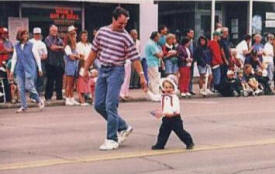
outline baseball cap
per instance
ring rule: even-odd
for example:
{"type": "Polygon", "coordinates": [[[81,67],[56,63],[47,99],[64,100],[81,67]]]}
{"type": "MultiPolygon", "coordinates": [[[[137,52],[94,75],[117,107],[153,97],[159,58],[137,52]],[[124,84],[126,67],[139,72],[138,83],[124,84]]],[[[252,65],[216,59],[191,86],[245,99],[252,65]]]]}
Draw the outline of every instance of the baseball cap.
{"type": "Polygon", "coordinates": [[[68,27],[68,32],[75,31],[78,29],[72,25],[68,27]]]}
{"type": "Polygon", "coordinates": [[[213,34],[213,36],[220,36],[222,34],[220,32],[216,31],[214,31],[213,34]]]}
{"type": "Polygon", "coordinates": [[[8,33],[8,29],[4,27],[3,30],[4,33],[8,33]]]}
{"type": "Polygon", "coordinates": [[[33,30],[33,34],[41,34],[41,28],[37,27],[36,26],[33,30]]]}

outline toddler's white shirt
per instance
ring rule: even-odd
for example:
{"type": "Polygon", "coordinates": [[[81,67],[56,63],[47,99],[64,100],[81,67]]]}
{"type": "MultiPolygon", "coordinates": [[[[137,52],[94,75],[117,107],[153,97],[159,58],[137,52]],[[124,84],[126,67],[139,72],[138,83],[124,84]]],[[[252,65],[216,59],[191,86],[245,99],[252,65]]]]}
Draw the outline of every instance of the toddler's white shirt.
{"type": "Polygon", "coordinates": [[[180,113],[180,101],[177,95],[176,94],[172,94],[168,95],[169,94],[164,94],[163,93],[161,102],[162,108],[162,113],[165,115],[179,115],[180,113]]]}

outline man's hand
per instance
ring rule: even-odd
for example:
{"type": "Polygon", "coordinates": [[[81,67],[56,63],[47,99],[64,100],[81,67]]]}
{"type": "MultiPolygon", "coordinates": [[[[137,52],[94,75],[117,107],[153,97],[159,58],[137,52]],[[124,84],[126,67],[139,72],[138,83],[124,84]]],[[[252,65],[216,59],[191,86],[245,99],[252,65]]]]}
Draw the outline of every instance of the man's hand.
{"type": "Polygon", "coordinates": [[[39,73],[39,77],[42,77],[43,76],[43,72],[41,71],[39,71],[38,75],[39,73]]]}
{"type": "Polygon", "coordinates": [[[140,84],[142,88],[144,91],[145,92],[147,92],[148,91],[147,82],[143,74],[142,76],[141,74],[140,79],[140,84]]]}

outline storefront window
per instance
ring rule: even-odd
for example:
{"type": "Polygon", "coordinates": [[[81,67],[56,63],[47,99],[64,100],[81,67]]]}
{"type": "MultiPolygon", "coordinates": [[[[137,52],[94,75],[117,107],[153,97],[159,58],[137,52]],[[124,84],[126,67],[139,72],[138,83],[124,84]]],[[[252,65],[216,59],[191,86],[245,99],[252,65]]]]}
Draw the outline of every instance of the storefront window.
{"type": "Polygon", "coordinates": [[[252,26],[255,26],[251,29],[253,29],[253,34],[258,33],[265,34],[269,32],[274,32],[275,30],[275,3],[269,2],[254,2],[253,5],[253,21],[252,26]],[[261,25],[261,27],[258,26],[261,25]]]}
{"type": "MultiPolygon", "coordinates": [[[[85,26],[89,33],[92,33],[93,30],[108,25],[112,22],[112,12],[119,4],[98,3],[85,3],[85,26]]],[[[129,20],[127,25],[126,30],[129,31],[132,29],[139,29],[139,5],[131,4],[121,4],[120,6],[128,10],[130,14],[130,20],[129,20]]]]}
{"type": "Polygon", "coordinates": [[[159,24],[168,26],[170,32],[176,33],[176,34],[180,35],[180,39],[185,34],[188,29],[193,29],[195,32],[195,38],[197,38],[201,35],[204,35],[210,38],[211,22],[211,2],[159,2],[159,24]]]}

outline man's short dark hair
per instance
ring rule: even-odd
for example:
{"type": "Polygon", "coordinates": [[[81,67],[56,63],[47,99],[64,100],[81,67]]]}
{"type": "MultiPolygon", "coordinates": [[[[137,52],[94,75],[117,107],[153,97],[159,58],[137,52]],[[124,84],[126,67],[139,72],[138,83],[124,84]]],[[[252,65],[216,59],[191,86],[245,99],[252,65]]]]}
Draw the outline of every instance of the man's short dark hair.
{"type": "Polygon", "coordinates": [[[187,35],[187,34],[191,32],[191,31],[195,31],[191,28],[187,28],[189,29],[186,29],[184,34],[185,34],[186,37],[187,35]]]}
{"type": "Polygon", "coordinates": [[[112,13],[112,16],[116,21],[118,18],[119,17],[122,15],[127,16],[125,17],[129,17],[129,12],[125,9],[121,7],[117,6],[119,7],[116,7],[112,13]]]}
{"type": "Polygon", "coordinates": [[[187,44],[190,40],[188,37],[183,37],[181,41],[182,46],[183,45],[187,44]]]}
{"type": "Polygon", "coordinates": [[[164,29],[168,27],[165,25],[160,25],[159,28],[158,32],[159,31],[160,32],[164,29]]]}
{"type": "Polygon", "coordinates": [[[154,40],[155,37],[159,34],[158,31],[155,31],[151,33],[150,39],[153,40],[154,40]]]}

